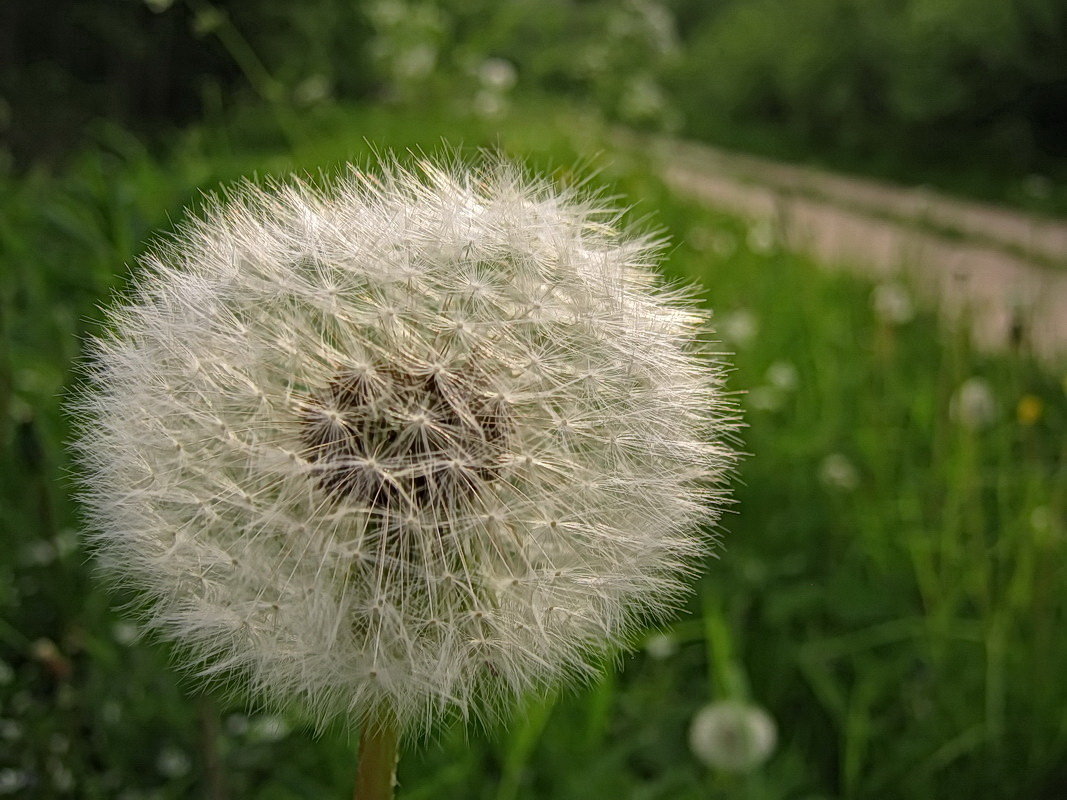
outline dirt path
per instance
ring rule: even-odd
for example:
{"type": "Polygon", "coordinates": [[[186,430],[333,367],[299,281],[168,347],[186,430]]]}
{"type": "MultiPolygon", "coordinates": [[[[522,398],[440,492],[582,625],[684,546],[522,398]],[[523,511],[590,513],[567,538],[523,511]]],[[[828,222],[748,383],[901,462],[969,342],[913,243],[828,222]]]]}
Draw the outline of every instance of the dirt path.
{"type": "Polygon", "coordinates": [[[908,189],[730,153],[691,143],[658,141],[653,148],[665,180],[679,192],[730,212],[774,222],[788,247],[811,255],[821,263],[879,278],[904,271],[918,287],[938,301],[948,317],[967,311],[978,345],[998,349],[1022,338],[1041,358],[1060,364],[1067,351],[1067,223],[1040,219],[1004,209],[956,200],[921,189],[908,189]]]}

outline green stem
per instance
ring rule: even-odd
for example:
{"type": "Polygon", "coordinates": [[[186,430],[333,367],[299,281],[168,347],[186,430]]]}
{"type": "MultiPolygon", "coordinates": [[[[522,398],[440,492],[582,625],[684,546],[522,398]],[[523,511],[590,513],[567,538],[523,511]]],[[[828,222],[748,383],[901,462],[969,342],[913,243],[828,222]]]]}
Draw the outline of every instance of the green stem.
{"type": "Polygon", "coordinates": [[[393,800],[396,771],[398,759],[398,733],[395,723],[383,715],[366,723],[361,734],[358,771],[356,781],[354,800],[393,800]]]}

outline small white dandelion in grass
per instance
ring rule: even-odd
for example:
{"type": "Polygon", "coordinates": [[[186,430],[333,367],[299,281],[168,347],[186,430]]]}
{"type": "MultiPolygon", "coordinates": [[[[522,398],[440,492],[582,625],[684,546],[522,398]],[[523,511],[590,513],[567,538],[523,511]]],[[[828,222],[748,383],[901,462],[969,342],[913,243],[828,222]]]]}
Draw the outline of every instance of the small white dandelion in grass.
{"type": "Polygon", "coordinates": [[[785,399],[781,391],[772,386],[758,386],[750,390],[745,397],[745,402],[748,407],[754,410],[771,412],[779,410],[782,406],[785,399]]]}
{"type": "Polygon", "coordinates": [[[1030,174],[1025,177],[1022,182],[1023,191],[1031,198],[1041,200],[1045,200],[1052,196],[1055,184],[1048,176],[1039,174],[1030,174]]]}
{"type": "Polygon", "coordinates": [[[984,428],[993,422],[996,416],[997,404],[991,387],[985,379],[978,377],[971,377],[961,384],[951,398],[949,409],[950,417],[956,422],[964,427],[974,430],[984,428]]]}
{"type": "Polygon", "coordinates": [[[123,646],[129,646],[133,644],[138,640],[140,633],[136,625],[125,621],[120,621],[112,626],[112,636],[117,643],[123,646]]]}
{"type": "Polygon", "coordinates": [[[506,112],[508,105],[506,98],[499,93],[485,90],[481,90],[474,94],[471,106],[477,116],[487,119],[492,119],[500,117],[506,112]]]}
{"type": "Polygon", "coordinates": [[[711,246],[715,235],[712,229],[704,225],[699,225],[691,228],[686,238],[690,246],[695,250],[699,252],[706,252],[711,246]]]}
{"type": "Polygon", "coordinates": [[[769,255],[775,249],[776,243],[775,229],[771,220],[765,219],[753,223],[747,232],[746,243],[750,251],[759,255],[769,255]]]}
{"type": "Polygon", "coordinates": [[[723,365],[707,344],[707,317],[686,290],[663,286],[653,271],[662,242],[622,227],[619,212],[492,158],[475,167],[422,160],[415,169],[389,162],[314,186],[294,179],[265,190],[248,184],[214,200],[149,253],[130,302],[109,312],[109,333],[94,341],[88,381],[76,410],[95,549],[107,575],[141,593],[144,628],[184,646],[190,669],[207,681],[235,684],[276,707],[300,706],[317,722],[363,727],[372,751],[385,752],[399,733],[424,734],[439,718],[493,719],[524,695],[595,676],[605,654],[675,607],[712,542],[734,456],[735,407],[723,393],[723,365]]]}
{"type": "Polygon", "coordinates": [[[783,392],[790,392],[796,389],[799,384],[799,373],[796,367],[792,363],[785,361],[778,361],[771,364],[766,373],[766,379],[769,385],[783,392]]]}
{"type": "Polygon", "coordinates": [[[173,745],[166,745],[158,754],[156,760],[156,769],[163,776],[170,779],[175,779],[185,776],[190,771],[191,761],[189,757],[184,751],[173,745]]]}
{"type": "Polygon", "coordinates": [[[491,57],[483,61],[478,67],[477,74],[480,83],[487,89],[498,92],[507,92],[515,86],[518,78],[517,70],[512,62],[501,58],[491,57]]]}
{"type": "Polygon", "coordinates": [[[725,313],[718,319],[717,330],[725,342],[739,347],[743,347],[751,343],[759,332],[759,320],[754,312],[746,308],[739,308],[725,313]]]}
{"type": "Polygon", "coordinates": [[[75,785],[75,780],[73,772],[68,767],[60,758],[54,756],[46,760],[48,774],[52,788],[61,795],[69,794],[75,785]]]}
{"type": "Polygon", "coordinates": [[[22,738],[23,732],[22,726],[18,721],[11,719],[0,719],[0,741],[11,742],[15,742],[22,738]]]}
{"type": "Polygon", "coordinates": [[[884,323],[888,325],[903,325],[914,319],[915,311],[910,293],[900,283],[894,282],[881,283],[872,291],[871,300],[876,316],[884,323]]]}
{"type": "Polygon", "coordinates": [[[0,795],[14,795],[31,786],[34,782],[34,775],[26,770],[21,770],[10,768],[4,768],[0,770],[0,795]]]}
{"type": "Polygon", "coordinates": [[[678,650],[678,642],[676,637],[669,633],[657,633],[648,637],[645,643],[645,649],[649,656],[656,660],[665,660],[670,658],[676,654],[678,650]]]}
{"type": "Polygon", "coordinates": [[[860,480],[859,472],[851,460],[842,453],[832,453],[824,457],[820,464],[818,473],[820,481],[828,488],[846,492],[854,490],[858,487],[860,480]]]}
{"type": "Polygon", "coordinates": [[[275,714],[258,715],[247,723],[247,734],[252,741],[271,743],[283,740],[289,735],[289,726],[283,718],[275,714]]]}
{"type": "Polygon", "coordinates": [[[716,235],[712,241],[712,248],[715,254],[721,258],[726,259],[730,258],[736,254],[738,245],[736,237],[731,233],[723,231],[716,235]]]}
{"type": "Polygon", "coordinates": [[[749,772],[761,766],[773,753],[777,740],[777,730],[773,719],[768,712],[759,706],[749,703],[731,700],[725,700],[709,704],[700,710],[693,719],[689,731],[689,746],[694,755],[707,766],[724,772],[739,773],[749,772]]]}

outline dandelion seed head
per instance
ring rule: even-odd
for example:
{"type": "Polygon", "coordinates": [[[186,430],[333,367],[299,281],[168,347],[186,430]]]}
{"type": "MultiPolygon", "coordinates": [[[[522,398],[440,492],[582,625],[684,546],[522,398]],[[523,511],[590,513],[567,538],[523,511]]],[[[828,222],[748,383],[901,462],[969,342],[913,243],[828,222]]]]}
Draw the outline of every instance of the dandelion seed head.
{"type": "Polygon", "coordinates": [[[911,321],[915,315],[915,311],[911,296],[904,286],[896,282],[888,282],[877,285],[871,295],[871,302],[876,315],[882,322],[888,325],[903,325],[911,321]]]}
{"type": "Polygon", "coordinates": [[[997,403],[989,383],[980,377],[970,377],[961,384],[954,393],[950,401],[949,413],[952,419],[966,428],[976,430],[986,427],[994,421],[997,413],[997,403]]]}
{"type": "Polygon", "coordinates": [[[848,457],[841,453],[830,453],[821,460],[818,472],[821,482],[828,488],[843,491],[851,491],[857,488],[860,482],[860,476],[856,467],[848,457]]]}
{"type": "Polygon", "coordinates": [[[777,730],[773,718],[762,708],[753,704],[729,700],[709,704],[699,711],[692,721],[689,734],[690,749],[705,765],[724,772],[744,773],[754,770],[766,761],[773,752],[777,741],[777,730]]]}
{"type": "Polygon", "coordinates": [[[214,200],[145,258],[130,300],[109,310],[109,333],[93,341],[86,386],[75,406],[93,545],[105,573],[142,597],[143,627],[184,647],[187,662],[202,680],[239,683],[274,707],[301,706],[321,725],[338,718],[355,728],[385,709],[408,732],[423,732],[441,717],[492,718],[518,697],[593,675],[604,654],[677,606],[690,575],[711,546],[734,456],[735,409],[722,392],[722,364],[705,349],[706,316],[684,291],[664,287],[653,277],[659,242],[623,228],[614,209],[535,179],[499,159],[476,166],[423,160],[416,169],[390,161],[315,186],[295,179],[265,188],[246,184],[214,200]]]}

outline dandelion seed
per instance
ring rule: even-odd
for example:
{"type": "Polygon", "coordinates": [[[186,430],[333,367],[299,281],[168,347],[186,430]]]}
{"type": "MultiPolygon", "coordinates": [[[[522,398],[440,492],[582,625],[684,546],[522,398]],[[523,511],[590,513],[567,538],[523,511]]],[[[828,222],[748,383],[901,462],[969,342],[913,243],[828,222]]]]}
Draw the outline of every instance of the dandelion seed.
{"type": "Polygon", "coordinates": [[[700,346],[707,317],[683,292],[659,287],[652,273],[659,243],[619,229],[617,213],[494,161],[477,168],[425,162],[418,172],[390,164],[371,174],[356,170],[320,189],[292,180],[268,191],[246,185],[209,206],[148,257],[130,303],[110,311],[112,334],[95,342],[87,387],[77,408],[93,545],[107,574],[145,598],[144,628],[185,646],[188,663],[207,681],[234,681],[278,708],[297,704],[318,721],[368,726],[384,718],[403,732],[422,733],[441,717],[492,718],[521,696],[592,676],[603,653],[676,606],[710,541],[735,455],[728,443],[737,419],[722,391],[722,366],[700,346]]]}
{"type": "Polygon", "coordinates": [[[736,701],[721,701],[710,704],[699,711],[692,721],[689,734],[690,750],[707,766],[725,772],[743,773],[752,771],[764,763],[773,752],[778,737],[773,718],[762,707],[736,701]]]}

